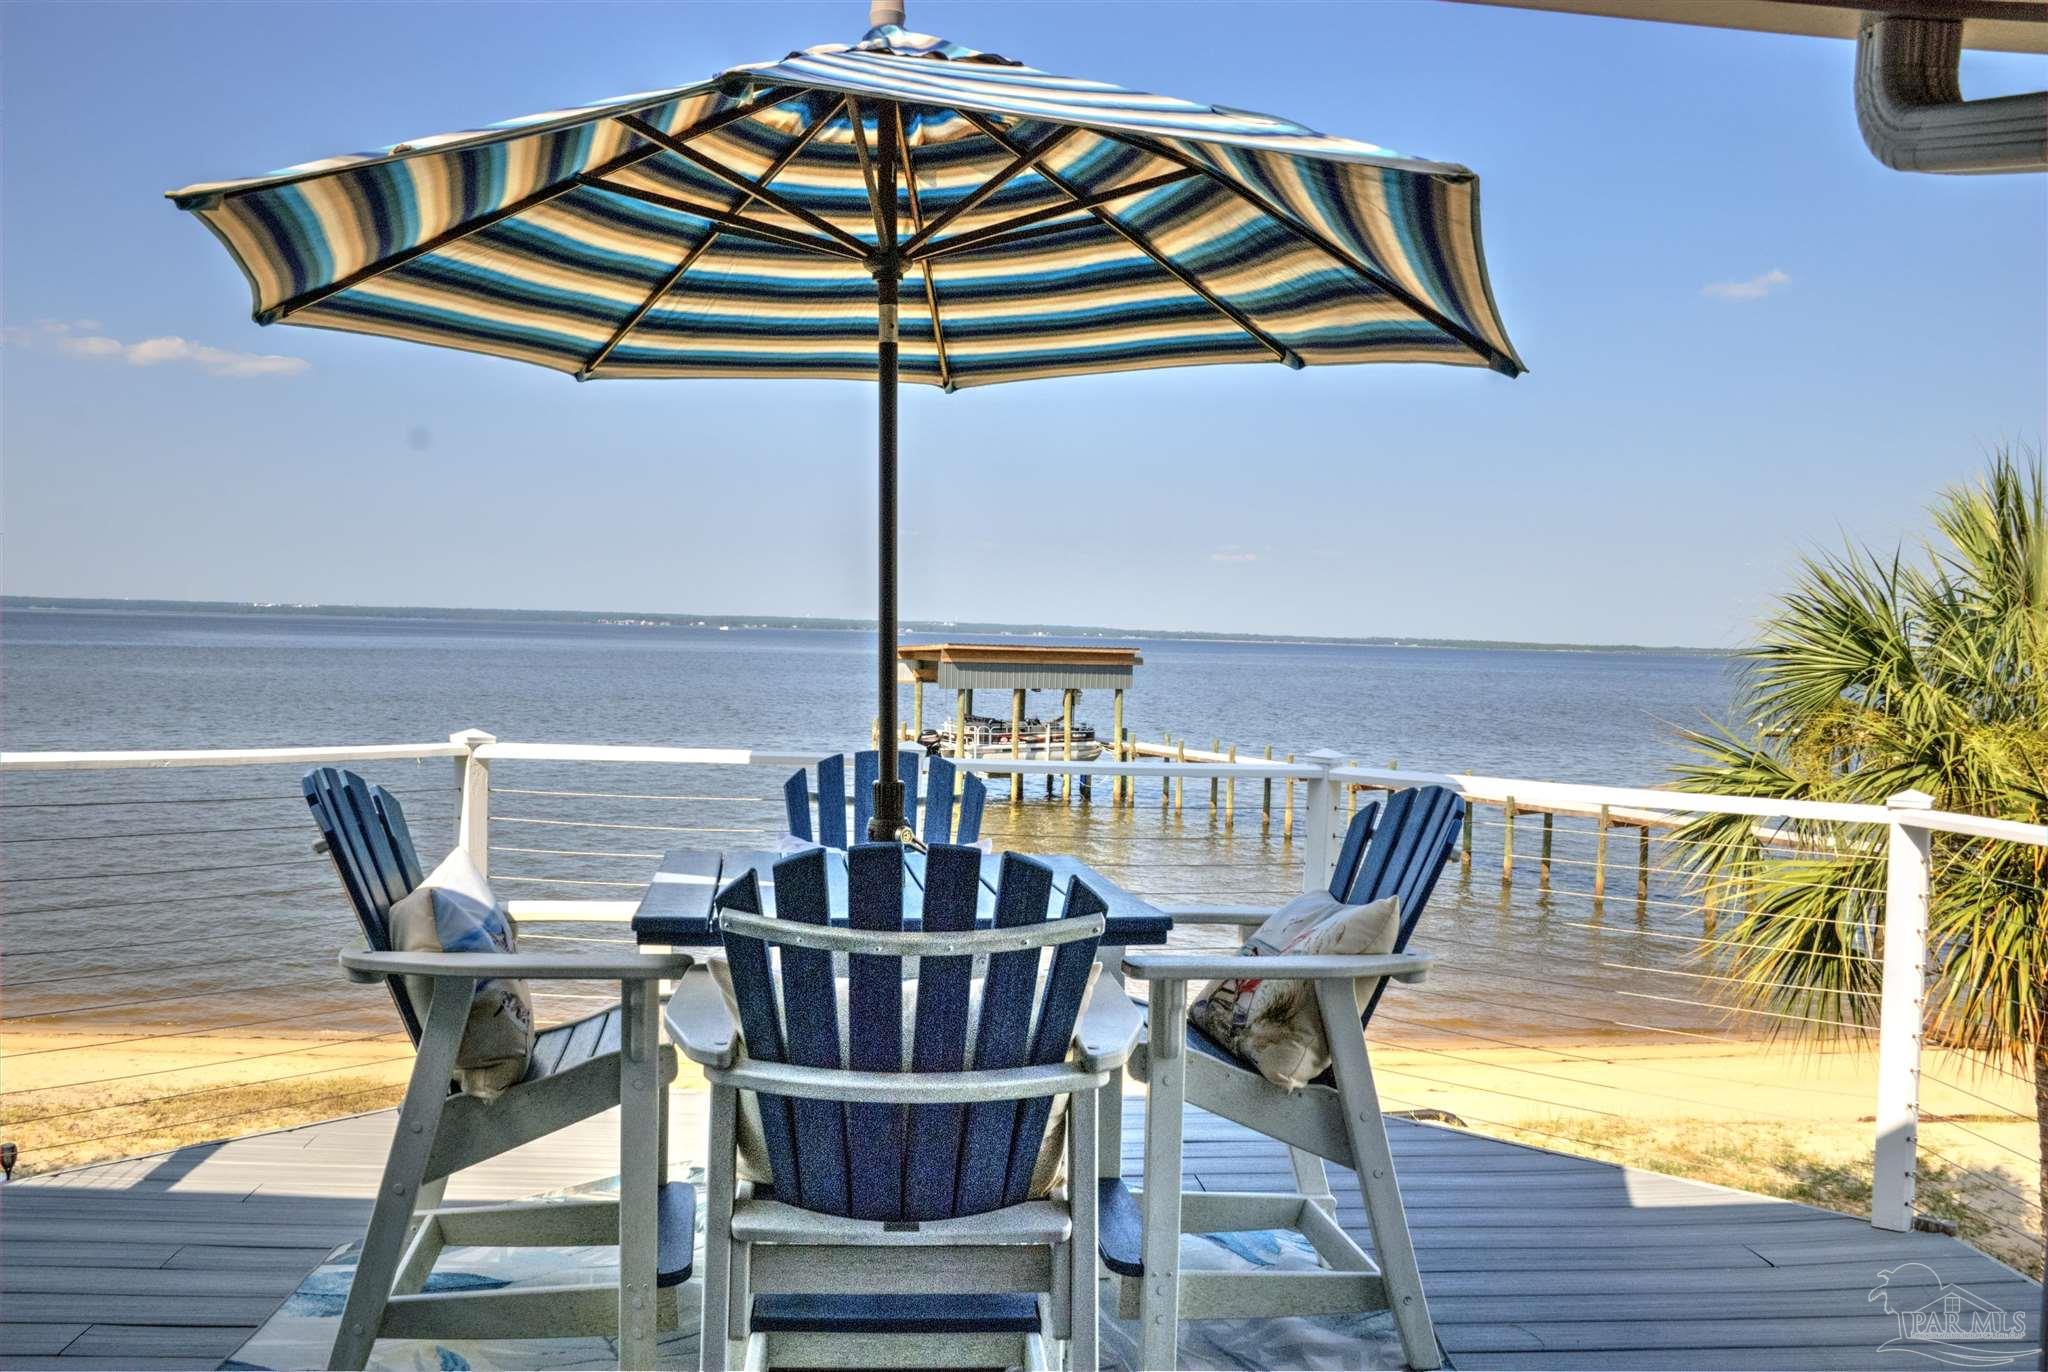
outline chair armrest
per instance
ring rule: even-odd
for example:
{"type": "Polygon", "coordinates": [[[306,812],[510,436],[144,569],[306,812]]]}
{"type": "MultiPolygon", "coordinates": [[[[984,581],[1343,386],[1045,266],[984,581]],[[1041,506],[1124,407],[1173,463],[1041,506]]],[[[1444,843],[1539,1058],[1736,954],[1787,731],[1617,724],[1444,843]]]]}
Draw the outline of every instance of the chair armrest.
{"type": "Polygon", "coordinates": [[[701,964],[686,972],[677,982],[666,1008],[665,1019],[670,1035],[688,1058],[706,1067],[721,1069],[730,1067],[738,1055],[740,1033],[709,967],[701,964]]]}
{"type": "Polygon", "coordinates": [[[1434,959],[1428,954],[1413,952],[1379,955],[1283,955],[1261,956],[1183,952],[1137,952],[1126,954],[1122,965],[1126,977],[1146,981],[1184,981],[1240,977],[1279,978],[1305,980],[1384,978],[1407,982],[1421,982],[1434,959]]]}
{"type": "Polygon", "coordinates": [[[347,950],[340,955],[340,963],[353,981],[368,982],[402,976],[449,977],[477,980],[496,977],[579,980],[651,980],[679,977],[694,963],[690,954],[624,952],[603,954],[386,952],[369,950],[347,950]]]}
{"type": "Polygon", "coordinates": [[[1219,905],[1198,906],[1161,906],[1162,912],[1170,916],[1176,925],[1198,926],[1223,925],[1253,927],[1263,923],[1279,911],[1277,907],[1219,905]]]}
{"type": "Polygon", "coordinates": [[[1084,1071],[1098,1072],[1121,1067],[1132,1052],[1145,1025],[1145,1012],[1123,992],[1123,988],[1109,977],[1100,977],[1095,981],[1086,1006],[1074,1025],[1073,1044],[1077,1063],[1084,1071]]]}

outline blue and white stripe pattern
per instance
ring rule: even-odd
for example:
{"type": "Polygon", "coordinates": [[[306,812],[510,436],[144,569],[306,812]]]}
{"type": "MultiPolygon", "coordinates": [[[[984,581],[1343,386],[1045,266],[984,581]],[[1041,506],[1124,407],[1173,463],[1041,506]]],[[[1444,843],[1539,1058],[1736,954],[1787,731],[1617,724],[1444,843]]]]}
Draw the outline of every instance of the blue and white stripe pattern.
{"type": "Polygon", "coordinates": [[[170,193],[217,233],[249,278],[257,319],[397,337],[515,358],[584,377],[875,377],[878,305],[867,258],[880,240],[869,189],[880,119],[899,132],[908,172],[898,178],[897,241],[908,250],[899,323],[902,379],[954,387],[1057,375],[1219,362],[1341,363],[1423,360],[1521,371],[1492,299],[1481,250],[1476,176],[1457,166],[1422,161],[1280,120],[1050,74],[889,26],[853,46],[829,45],[724,73],[702,85],[642,94],[170,193]]]}

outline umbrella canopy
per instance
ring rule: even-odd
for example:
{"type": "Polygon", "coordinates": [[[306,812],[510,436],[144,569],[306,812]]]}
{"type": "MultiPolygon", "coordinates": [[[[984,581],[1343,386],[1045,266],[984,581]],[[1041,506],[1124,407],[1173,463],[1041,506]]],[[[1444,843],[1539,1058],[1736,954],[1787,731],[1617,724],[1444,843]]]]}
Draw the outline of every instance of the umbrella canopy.
{"type": "MultiPolygon", "coordinates": [[[[881,382],[881,716],[884,738],[895,736],[895,391],[898,378],[948,388],[1060,375],[1211,363],[1437,362],[1522,370],[1494,306],[1481,251],[1477,178],[1467,170],[1316,132],[1286,120],[1060,76],[884,23],[853,45],[818,46],[683,87],[634,95],[169,193],[217,234],[249,279],[256,319],[396,337],[523,360],[586,379],[697,377],[875,378],[881,382]]],[[[901,810],[877,795],[877,826],[901,810]]]]}

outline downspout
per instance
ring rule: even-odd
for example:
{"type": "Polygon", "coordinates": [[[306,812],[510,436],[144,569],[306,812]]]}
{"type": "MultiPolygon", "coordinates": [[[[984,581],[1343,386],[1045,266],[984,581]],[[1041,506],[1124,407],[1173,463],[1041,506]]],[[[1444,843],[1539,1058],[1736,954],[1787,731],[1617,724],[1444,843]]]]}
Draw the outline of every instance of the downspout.
{"type": "Polygon", "coordinates": [[[1963,34],[1963,21],[1865,14],[1858,37],[1855,91],[1858,119],[1868,147],[1881,163],[1898,170],[1952,175],[2048,171],[2048,91],[1965,101],[1958,76],[1963,34]]]}

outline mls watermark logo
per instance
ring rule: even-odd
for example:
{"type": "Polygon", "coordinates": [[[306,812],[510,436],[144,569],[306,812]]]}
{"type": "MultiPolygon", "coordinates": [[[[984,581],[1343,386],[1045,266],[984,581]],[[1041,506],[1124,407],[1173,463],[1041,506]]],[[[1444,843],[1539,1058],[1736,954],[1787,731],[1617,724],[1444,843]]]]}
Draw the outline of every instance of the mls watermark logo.
{"type": "Polygon", "coordinates": [[[2005,1309],[1963,1287],[1943,1281],[1930,1266],[1915,1261],[1880,1272],[1867,1300],[1881,1303],[1885,1313],[1897,1319],[1898,1335],[1879,1346],[1876,1352],[1908,1351],[1949,1366],[1987,1368],[2010,1366],[2035,1356],[2026,1314],[2005,1309]]]}

